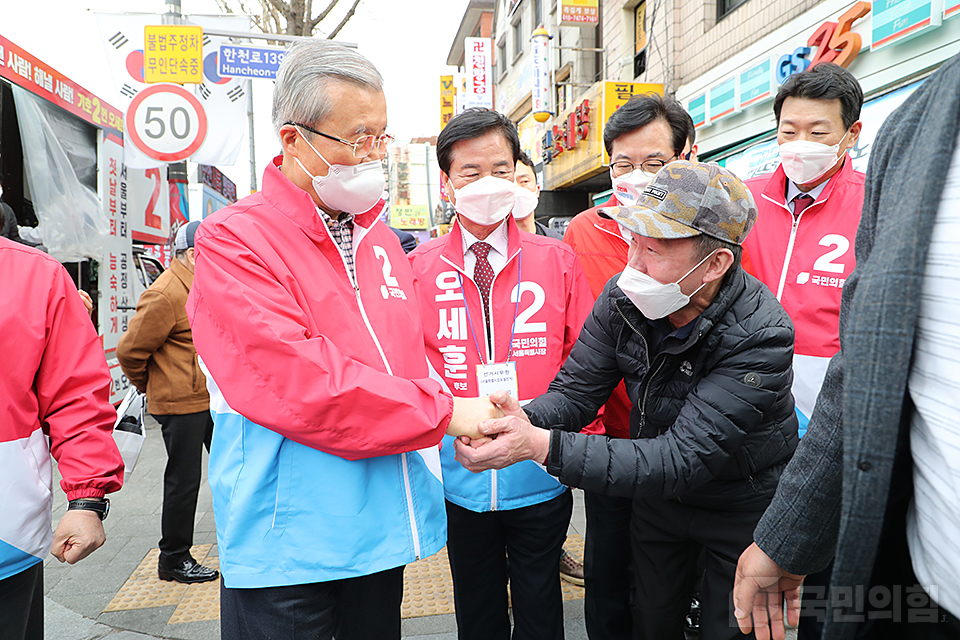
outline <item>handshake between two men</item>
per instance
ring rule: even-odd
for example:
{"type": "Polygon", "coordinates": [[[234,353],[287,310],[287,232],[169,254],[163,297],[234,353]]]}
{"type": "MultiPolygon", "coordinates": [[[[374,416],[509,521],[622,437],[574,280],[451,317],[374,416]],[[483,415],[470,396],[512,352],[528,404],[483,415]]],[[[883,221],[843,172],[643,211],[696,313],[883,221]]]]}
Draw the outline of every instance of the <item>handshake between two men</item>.
{"type": "Polygon", "coordinates": [[[506,391],[498,391],[485,398],[454,398],[454,411],[446,433],[455,437],[455,458],[467,469],[475,473],[490,469],[501,469],[524,460],[532,460],[546,465],[549,448],[550,431],[533,426],[515,398],[506,391]]]}

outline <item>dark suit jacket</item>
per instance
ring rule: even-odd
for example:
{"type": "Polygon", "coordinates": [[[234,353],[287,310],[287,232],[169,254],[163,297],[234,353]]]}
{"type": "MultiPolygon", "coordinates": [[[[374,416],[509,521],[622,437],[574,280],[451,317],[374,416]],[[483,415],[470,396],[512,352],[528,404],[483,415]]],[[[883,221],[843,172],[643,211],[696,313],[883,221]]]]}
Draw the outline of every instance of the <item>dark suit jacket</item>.
{"type": "MultiPolygon", "coordinates": [[[[912,466],[907,437],[912,406],[907,389],[929,239],[957,139],[960,116],[960,55],[947,62],[888,117],[874,145],[868,168],[863,213],[856,241],[857,267],[844,286],[840,317],[841,351],[832,359],[806,435],[781,479],[777,494],[755,531],[755,542],[784,569],[802,575],[822,569],[834,558],[832,586],[869,585],[875,566],[880,567],[886,559],[878,556],[882,536],[902,535],[903,492],[909,499],[912,466]]],[[[823,638],[851,638],[857,625],[827,621],[823,638]]]]}

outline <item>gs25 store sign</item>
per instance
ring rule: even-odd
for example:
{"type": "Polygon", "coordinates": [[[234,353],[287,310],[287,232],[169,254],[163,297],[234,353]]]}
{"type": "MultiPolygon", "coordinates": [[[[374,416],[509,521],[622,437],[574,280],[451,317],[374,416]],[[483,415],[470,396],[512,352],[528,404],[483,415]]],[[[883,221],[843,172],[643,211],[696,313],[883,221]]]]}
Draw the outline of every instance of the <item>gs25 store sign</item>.
{"type": "Polygon", "coordinates": [[[775,69],[777,82],[782,84],[788,77],[821,62],[832,62],[845,68],[849,66],[859,53],[862,45],[861,35],[849,31],[855,22],[871,12],[870,2],[859,1],[841,16],[837,22],[829,21],[822,23],[809,38],[805,46],[798,47],[791,53],[785,54],[779,58],[775,69]],[[811,58],[811,51],[816,46],[816,52],[811,58]]]}

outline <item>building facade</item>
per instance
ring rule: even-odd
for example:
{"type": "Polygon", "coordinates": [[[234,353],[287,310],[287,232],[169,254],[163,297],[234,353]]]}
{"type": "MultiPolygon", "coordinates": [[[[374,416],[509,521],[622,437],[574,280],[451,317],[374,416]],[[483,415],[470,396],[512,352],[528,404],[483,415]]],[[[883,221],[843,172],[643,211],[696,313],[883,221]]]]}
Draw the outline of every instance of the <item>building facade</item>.
{"type": "MultiPolygon", "coordinates": [[[[543,163],[538,167],[544,193],[541,208],[555,215],[570,215],[604,198],[610,185],[602,143],[602,127],[615,108],[633,94],[659,91],[677,98],[695,118],[700,159],[724,163],[746,178],[776,166],[775,125],[772,103],[780,84],[788,75],[824,59],[842,64],[859,80],[865,92],[864,131],[853,156],[858,169],[864,170],[873,137],[886,116],[927,76],[960,51],[960,0],[749,0],[472,0],[464,20],[482,4],[493,45],[494,107],[518,123],[523,150],[543,163]],[[532,59],[530,38],[539,23],[551,34],[549,57],[552,118],[538,123],[531,114],[532,59]],[[597,21],[575,26],[561,25],[561,17],[570,11],[570,5],[588,7],[597,21]]],[[[463,65],[462,37],[486,31],[461,27],[458,59],[456,40],[447,63],[463,65]]]]}

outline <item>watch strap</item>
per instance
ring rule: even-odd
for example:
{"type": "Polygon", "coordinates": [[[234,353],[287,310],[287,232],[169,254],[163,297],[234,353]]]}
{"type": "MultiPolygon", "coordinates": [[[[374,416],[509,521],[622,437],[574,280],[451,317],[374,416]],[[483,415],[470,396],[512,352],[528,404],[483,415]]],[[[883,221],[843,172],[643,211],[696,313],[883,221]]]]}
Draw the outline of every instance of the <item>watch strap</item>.
{"type": "Polygon", "coordinates": [[[67,510],[87,510],[97,512],[101,521],[106,519],[109,511],[109,499],[103,498],[102,500],[94,499],[78,499],[69,501],[67,510]]]}

